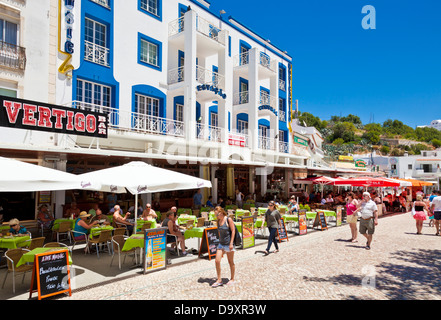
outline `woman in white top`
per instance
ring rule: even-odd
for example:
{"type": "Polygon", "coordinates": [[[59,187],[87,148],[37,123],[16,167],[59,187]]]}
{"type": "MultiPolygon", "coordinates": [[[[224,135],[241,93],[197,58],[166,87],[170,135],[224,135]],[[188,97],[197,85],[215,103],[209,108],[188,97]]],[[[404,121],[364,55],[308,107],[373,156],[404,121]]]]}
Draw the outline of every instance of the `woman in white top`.
{"type": "Polygon", "coordinates": [[[238,208],[242,208],[243,200],[244,196],[243,193],[241,193],[237,188],[235,192],[236,198],[236,206],[237,204],[238,208]]]}

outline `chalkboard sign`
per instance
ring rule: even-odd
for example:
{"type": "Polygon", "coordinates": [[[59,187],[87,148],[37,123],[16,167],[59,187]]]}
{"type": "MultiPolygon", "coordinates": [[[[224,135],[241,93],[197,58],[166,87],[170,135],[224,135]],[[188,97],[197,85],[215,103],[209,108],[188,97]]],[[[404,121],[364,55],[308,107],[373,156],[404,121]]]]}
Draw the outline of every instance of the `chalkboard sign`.
{"type": "Polygon", "coordinates": [[[38,291],[38,300],[59,294],[68,292],[71,297],[71,291],[70,274],[68,250],[57,250],[55,251],[51,251],[35,255],[34,266],[31,284],[30,294],[30,298],[33,292],[38,291]]]}
{"type": "Polygon", "coordinates": [[[277,231],[279,240],[279,242],[282,242],[282,240],[286,240],[289,241],[287,234],[285,225],[283,217],[280,221],[282,223],[280,223],[277,231]]]}
{"type": "Polygon", "coordinates": [[[215,256],[217,251],[217,247],[219,243],[219,238],[218,229],[216,228],[205,228],[204,231],[199,251],[199,256],[207,252],[209,256],[209,260],[211,260],[211,257],[215,256]]]}
{"type": "Polygon", "coordinates": [[[313,226],[314,227],[320,226],[322,231],[328,229],[326,220],[325,215],[326,214],[322,211],[318,211],[316,215],[316,217],[313,226]]]}
{"type": "Polygon", "coordinates": [[[307,233],[307,221],[306,210],[303,209],[299,211],[298,215],[299,231],[299,235],[303,235],[307,233]]]}

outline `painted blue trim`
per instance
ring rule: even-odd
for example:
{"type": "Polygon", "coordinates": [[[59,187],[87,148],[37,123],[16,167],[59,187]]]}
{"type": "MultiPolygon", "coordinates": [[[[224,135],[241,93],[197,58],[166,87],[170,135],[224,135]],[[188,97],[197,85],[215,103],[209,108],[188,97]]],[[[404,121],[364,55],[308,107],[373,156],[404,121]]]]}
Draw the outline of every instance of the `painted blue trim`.
{"type": "Polygon", "coordinates": [[[176,114],[176,106],[177,104],[184,105],[184,96],[176,96],[175,98],[174,96],[173,103],[173,120],[177,121],[176,114]]]}
{"type": "Polygon", "coordinates": [[[88,0],[91,2],[95,5],[96,5],[107,10],[111,10],[112,6],[112,1],[114,0],[108,0],[108,6],[110,7],[106,7],[92,0],[88,0]]]}
{"type": "Polygon", "coordinates": [[[247,87],[249,91],[249,82],[248,80],[241,77],[239,77],[239,91],[241,94],[242,90],[242,83],[244,83],[248,86],[247,87]]]}
{"type": "Polygon", "coordinates": [[[228,41],[228,52],[230,58],[231,56],[231,50],[232,40],[231,36],[229,36],[228,41]]]}
{"type": "Polygon", "coordinates": [[[236,130],[239,126],[239,120],[244,121],[248,123],[249,121],[249,115],[246,113],[239,113],[238,115],[237,113],[236,120],[236,130]]]}
{"type": "Polygon", "coordinates": [[[269,96],[270,94],[270,90],[262,86],[260,86],[259,92],[266,91],[264,92],[268,93],[269,96]]]}
{"type": "MultiPolygon", "coordinates": [[[[110,9],[97,4],[91,1],[83,1],[81,5],[81,18],[76,17],[75,27],[80,29],[80,46],[73,49],[80,51],[80,65],[77,69],[73,70],[72,77],[72,100],[77,100],[77,81],[80,80],[88,81],[111,87],[111,101],[110,108],[119,109],[119,83],[114,76],[114,68],[113,64],[114,58],[114,31],[113,27],[114,19],[113,1],[109,2],[110,9]],[[106,45],[109,50],[109,66],[104,66],[88,61],[84,61],[85,53],[85,19],[87,18],[106,25],[106,45]]],[[[119,121],[118,114],[116,112],[115,115],[111,120],[113,125],[118,125],[119,121]]]]}
{"type": "Polygon", "coordinates": [[[138,64],[146,66],[159,71],[162,71],[162,42],[147,36],[143,34],[138,32],[138,54],[137,58],[138,60],[138,64]],[[149,42],[156,45],[158,49],[157,60],[158,58],[158,66],[153,65],[143,61],[141,61],[141,41],[143,40],[149,42]]]}
{"type": "Polygon", "coordinates": [[[239,55],[241,52],[241,48],[245,48],[248,52],[252,47],[250,44],[243,40],[239,40],[239,55]]]}
{"type": "Polygon", "coordinates": [[[258,128],[260,124],[261,125],[267,127],[269,130],[270,128],[270,121],[269,121],[265,119],[259,119],[258,122],[258,128]]]}
{"type": "Polygon", "coordinates": [[[136,85],[132,86],[132,112],[136,112],[135,98],[135,94],[139,94],[145,96],[158,99],[159,101],[159,109],[158,116],[164,118],[166,117],[166,104],[167,100],[166,98],[166,94],[164,93],[160,90],[152,86],[143,84],[139,84],[141,85],[136,85]]]}
{"type": "Polygon", "coordinates": [[[143,13],[158,20],[162,22],[162,0],[157,0],[158,6],[158,15],[156,15],[142,8],[141,7],[141,0],[138,0],[138,10],[143,13]]]}
{"type": "Polygon", "coordinates": [[[228,115],[228,129],[230,133],[231,130],[231,113],[229,110],[228,115]]]}
{"type": "Polygon", "coordinates": [[[218,114],[218,106],[216,105],[209,107],[209,112],[208,110],[209,118],[209,123],[210,127],[212,125],[211,118],[212,118],[211,115],[214,114],[218,114]]]}

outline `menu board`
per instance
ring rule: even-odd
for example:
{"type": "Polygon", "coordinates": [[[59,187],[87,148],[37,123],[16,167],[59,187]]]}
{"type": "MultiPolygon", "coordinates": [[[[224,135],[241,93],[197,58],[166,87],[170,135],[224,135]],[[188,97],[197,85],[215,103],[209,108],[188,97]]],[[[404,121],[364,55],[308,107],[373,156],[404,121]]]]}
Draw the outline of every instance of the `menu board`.
{"type": "Polygon", "coordinates": [[[144,238],[144,259],[144,274],[148,272],[162,270],[166,268],[166,252],[167,228],[158,228],[154,229],[145,229],[144,238]]]}
{"type": "Polygon", "coordinates": [[[313,227],[315,227],[320,226],[322,231],[328,229],[326,220],[325,215],[326,214],[322,211],[317,211],[316,217],[314,222],[313,227]]]}
{"type": "Polygon", "coordinates": [[[213,256],[215,256],[217,251],[217,247],[219,243],[219,238],[218,229],[216,228],[205,228],[204,231],[203,236],[200,247],[198,256],[200,256],[205,253],[208,253],[210,261],[213,256]]]}
{"type": "Polygon", "coordinates": [[[279,226],[277,231],[279,240],[279,242],[282,242],[282,240],[286,240],[289,241],[287,234],[285,223],[283,218],[281,218],[279,226]]]}
{"type": "Polygon", "coordinates": [[[254,217],[252,216],[245,216],[243,217],[242,218],[242,240],[243,238],[242,245],[242,249],[250,248],[255,246],[254,225],[254,217]]]}
{"type": "Polygon", "coordinates": [[[336,225],[337,227],[342,225],[342,206],[338,206],[336,210],[336,225]]]}
{"type": "Polygon", "coordinates": [[[68,292],[71,297],[71,289],[68,249],[60,250],[55,251],[51,251],[35,255],[34,266],[32,277],[30,292],[30,299],[33,292],[38,291],[38,300],[59,294],[68,292]]]}
{"type": "Polygon", "coordinates": [[[307,223],[306,210],[303,209],[299,211],[298,215],[299,231],[299,235],[302,235],[307,234],[307,223]]]}

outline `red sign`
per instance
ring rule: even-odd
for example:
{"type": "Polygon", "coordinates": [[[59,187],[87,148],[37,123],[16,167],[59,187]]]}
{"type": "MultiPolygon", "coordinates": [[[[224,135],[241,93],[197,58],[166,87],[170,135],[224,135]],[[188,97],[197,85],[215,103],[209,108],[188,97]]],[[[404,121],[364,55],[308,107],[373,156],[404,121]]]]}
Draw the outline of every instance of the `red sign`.
{"type": "Polygon", "coordinates": [[[44,131],[68,134],[91,136],[96,137],[107,138],[107,126],[108,118],[106,114],[84,110],[70,108],[14,98],[2,96],[0,96],[0,126],[22,129],[44,131]]]}
{"type": "Polygon", "coordinates": [[[243,147],[245,147],[245,137],[240,135],[229,134],[229,140],[228,138],[229,145],[243,147]]]}

